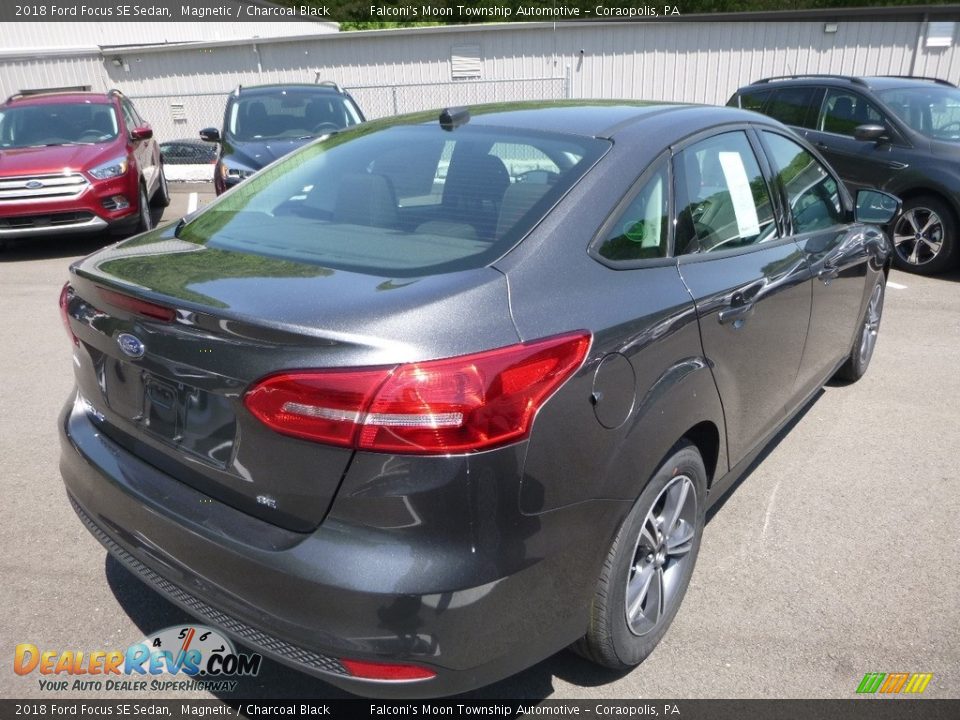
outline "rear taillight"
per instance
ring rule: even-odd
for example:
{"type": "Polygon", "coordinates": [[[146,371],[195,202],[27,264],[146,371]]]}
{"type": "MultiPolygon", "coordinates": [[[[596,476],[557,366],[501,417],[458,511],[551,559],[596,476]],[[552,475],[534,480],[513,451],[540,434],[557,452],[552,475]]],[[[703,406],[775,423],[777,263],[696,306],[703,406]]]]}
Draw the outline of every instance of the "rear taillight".
{"type": "Polygon", "coordinates": [[[68,311],[69,302],[73,298],[74,292],[72,287],[69,282],[64,284],[59,297],[59,307],[61,319],[68,334],[74,345],[79,345],[78,339],[74,334],[71,327],[68,311]]]}
{"type": "Polygon", "coordinates": [[[265,378],[245,394],[244,403],[253,415],[277,432],[314,441],[353,448],[396,453],[443,454],[484,450],[527,437],[537,410],[582,365],[590,344],[590,333],[578,332],[460,357],[387,367],[283,373],[265,378]]]}
{"type": "Polygon", "coordinates": [[[172,322],[175,317],[175,311],[171,308],[160,305],[97,286],[97,291],[102,299],[108,304],[127,311],[157,320],[172,322]]]}
{"type": "Polygon", "coordinates": [[[426,680],[436,676],[435,672],[422,666],[403,664],[373,662],[347,659],[341,659],[341,663],[352,677],[363,679],[372,680],[401,682],[405,681],[426,680]]]}

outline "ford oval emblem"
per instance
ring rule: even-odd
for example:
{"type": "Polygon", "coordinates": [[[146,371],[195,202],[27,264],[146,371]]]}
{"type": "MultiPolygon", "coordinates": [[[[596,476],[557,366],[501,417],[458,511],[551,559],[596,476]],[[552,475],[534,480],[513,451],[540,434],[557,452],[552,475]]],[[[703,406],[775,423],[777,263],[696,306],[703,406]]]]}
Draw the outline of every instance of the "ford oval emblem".
{"type": "Polygon", "coordinates": [[[44,187],[44,183],[34,180],[32,180],[25,183],[25,188],[30,189],[38,189],[44,187]]]}
{"type": "Polygon", "coordinates": [[[123,353],[132,358],[140,358],[144,356],[145,348],[143,342],[133,335],[126,333],[121,333],[117,338],[118,344],[123,353]]]}

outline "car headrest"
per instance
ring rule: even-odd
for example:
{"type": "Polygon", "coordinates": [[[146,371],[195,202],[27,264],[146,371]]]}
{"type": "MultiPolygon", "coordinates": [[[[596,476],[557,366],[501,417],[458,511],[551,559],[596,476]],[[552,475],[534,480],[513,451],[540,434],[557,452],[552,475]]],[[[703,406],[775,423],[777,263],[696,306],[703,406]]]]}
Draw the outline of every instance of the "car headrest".
{"type": "Polygon", "coordinates": [[[379,227],[396,227],[398,219],[396,198],[392,184],[386,176],[366,173],[356,173],[343,176],[339,185],[333,216],[334,222],[379,227]]]}
{"type": "Polygon", "coordinates": [[[504,194],[496,228],[495,237],[500,238],[516,225],[519,220],[547,193],[551,186],[547,184],[525,183],[520,182],[510,185],[504,194]]]}
{"type": "Polygon", "coordinates": [[[489,154],[473,154],[458,157],[451,163],[444,187],[444,204],[455,204],[465,201],[477,201],[492,200],[499,203],[510,181],[508,172],[502,160],[489,154]]]}

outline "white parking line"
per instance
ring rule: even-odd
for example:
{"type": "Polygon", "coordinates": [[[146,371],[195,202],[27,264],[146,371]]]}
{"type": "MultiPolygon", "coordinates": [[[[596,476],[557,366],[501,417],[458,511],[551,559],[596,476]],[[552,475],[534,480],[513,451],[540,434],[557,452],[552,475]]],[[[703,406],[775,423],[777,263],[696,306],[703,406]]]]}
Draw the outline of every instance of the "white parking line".
{"type": "Polygon", "coordinates": [[[187,210],[187,214],[194,212],[197,208],[199,200],[198,192],[193,192],[189,194],[188,201],[187,210]]]}
{"type": "Polygon", "coordinates": [[[887,287],[894,289],[901,290],[907,289],[907,286],[897,283],[889,281],[886,283],[887,287]]]}

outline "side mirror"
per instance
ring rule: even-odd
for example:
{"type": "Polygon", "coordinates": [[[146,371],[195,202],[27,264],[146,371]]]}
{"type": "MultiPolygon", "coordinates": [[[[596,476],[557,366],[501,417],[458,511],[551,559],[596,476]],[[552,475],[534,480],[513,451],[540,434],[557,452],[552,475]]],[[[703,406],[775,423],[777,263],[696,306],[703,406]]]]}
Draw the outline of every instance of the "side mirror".
{"type": "Polygon", "coordinates": [[[856,197],[855,218],[857,222],[879,225],[886,225],[893,221],[899,214],[901,209],[901,200],[895,196],[881,191],[871,190],[859,190],[856,197]]]}
{"type": "Polygon", "coordinates": [[[200,130],[199,135],[202,140],[209,142],[220,142],[220,134],[218,129],[210,127],[200,130]]]}
{"type": "Polygon", "coordinates": [[[131,130],[130,135],[131,139],[135,141],[147,140],[153,138],[153,130],[148,126],[140,126],[131,130]]]}
{"type": "Polygon", "coordinates": [[[888,132],[885,126],[877,124],[865,124],[857,126],[854,130],[854,138],[859,141],[879,141],[888,139],[888,132]]]}

